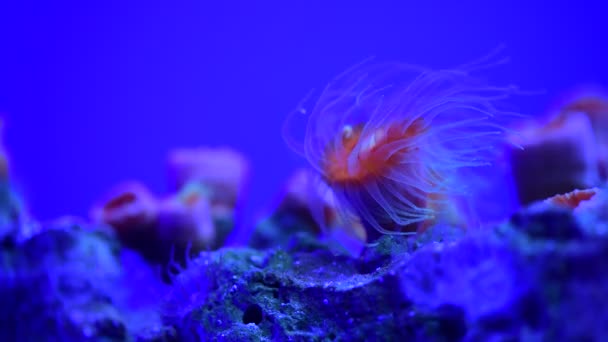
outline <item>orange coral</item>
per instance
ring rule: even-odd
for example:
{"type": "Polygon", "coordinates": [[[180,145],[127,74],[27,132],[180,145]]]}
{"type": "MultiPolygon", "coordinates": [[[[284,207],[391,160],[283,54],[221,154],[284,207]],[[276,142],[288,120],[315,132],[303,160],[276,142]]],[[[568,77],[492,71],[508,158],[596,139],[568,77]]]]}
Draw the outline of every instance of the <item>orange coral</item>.
{"type": "Polygon", "coordinates": [[[564,194],[556,195],[546,200],[546,202],[552,204],[556,205],[570,209],[575,209],[579,207],[582,203],[591,200],[598,193],[598,189],[594,188],[593,189],[577,190],[564,194]]]}
{"type": "Polygon", "coordinates": [[[477,169],[491,164],[503,144],[508,122],[520,114],[498,108],[500,101],[519,92],[512,86],[499,87],[486,84],[475,72],[500,64],[504,60],[494,60],[496,52],[483,58],[456,68],[434,70],[398,62],[381,62],[365,61],[345,71],[330,81],[310,110],[299,108],[288,117],[283,127],[285,141],[298,153],[304,156],[331,190],[343,219],[359,218],[371,239],[380,234],[409,234],[427,224],[445,220],[452,221],[451,212],[447,208],[453,206],[456,198],[471,196],[481,181],[477,169]]]}
{"type": "MultiPolygon", "coordinates": [[[[326,175],[330,183],[337,182],[341,183],[352,182],[359,183],[366,182],[369,178],[378,177],[388,173],[391,168],[395,168],[401,161],[390,147],[405,139],[412,139],[421,134],[425,129],[421,123],[421,119],[417,119],[407,126],[400,122],[394,123],[386,128],[379,127],[367,137],[362,137],[363,125],[358,125],[354,127],[347,126],[344,130],[342,136],[342,146],[337,147],[333,146],[327,149],[326,175]],[[349,159],[357,145],[366,143],[359,151],[357,160],[359,165],[356,169],[349,168],[349,159]],[[368,138],[366,142],[361,141],[362,138],[368,138]]],[[[407,153],[408,148],[403,148],[399,153],[407,153]]]]}

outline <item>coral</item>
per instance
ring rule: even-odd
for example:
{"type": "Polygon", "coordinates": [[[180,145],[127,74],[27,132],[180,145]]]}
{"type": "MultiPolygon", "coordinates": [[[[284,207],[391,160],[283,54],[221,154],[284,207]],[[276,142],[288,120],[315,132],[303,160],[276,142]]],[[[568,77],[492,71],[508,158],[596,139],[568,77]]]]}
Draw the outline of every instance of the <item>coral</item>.
{"type": "Polygon", "coordinates": [[[213,214],[206,189],[202,184],[196,182],[187,184],[178,192],[161,199],[152,194],[144,185],[138,182],[126,182],[116,187],[92,209],[91,217],[96,224],[105,224],[113,227],[121,241],[126,246],[137,250],[149,260],[161,264],[165,264],[169,261],[171,248],[177,248],[182,255],[188,244],[192,244],[195,250],[217,249],[221,246],[232,227],[233,220],[226,219],[227,214],[218,209],[213,214]]]}
{"type": "Polygon", "coordinates": [[[138,182],[126,182],[116,186],[109,191],[99,203],[92,208],[91,213],[92,220],[97,223],[104,223],[116,228],[119,234],[129,240],[126,236],[131,234],[135,234],[137,230],[146,230],[156,222],[158,214],[158,203],[155,197],[146,186],[138,182]]]}
{"type": "MultiPolygon", "coordinates": [[[[601,340],[606,337],[600,322],[607,318],[605,311],[592,309],[606,304],[602,294],[608,284],[604,260],[608,246],[606,232],[584,229],[581,221],[573,211],[540,202],[540,206],[533,206],[522,211],[495,229],[467,233],[445,226],[430,230],[416,237],[384,236],[360,257],[337,255],[308,233],[296,233],[288,247],[263,251],[244,249],[232,249],[206,253],[201,263],[189,265],[190,274],[207,274],[212,264],[214,285],[194,294],[206,296],[201,303],[196,295],[191,303],[198,303],[181,323],[173,325],[179,336],[202,336],[229,341],[246,340],[311,340],[327,338],[333,340],[405,339],[413,341],[458,340],[468,341],[502,339],[523,340],[530,339],[601,340]]],[[[608,203],[602,196],[604,203],[588,209],[587,213],[603,210],[608,203]]],[[[193,283],[210,278],[191,277],[193,283]]]]}
{"type": "Polygon", "coordinates": [[[106,224],[113,228],[124,245],[139,251],[148,259],[156,261],[166,260],[166,255],[161,247],[161,243],[158,239],[157,227],[159,214],[159,201],[146,186],[138,182],[124,182],[111,189],[91,210],[92,221],[96,224],[106,224]]]}
{"type": "Polygon", "coordinates": [[[477,169],[492,163],[496,157],[496,151],[504,145],[508,122],[520,115],[500,108],[500,101],[519,92],[512,86],[498,87],[489,85],[477,75],[479,71],[504,62],[492,54],[480,60],[458,67],[437,70],[393,62],[364,62],[344,72],[329,82],[310,111],[299,109],[288,118],[284,129],[286,140],[297,152],[303,155],[336,196],[338,205],[347,222],[353,217],[358,217],[366,228],[368,240],[375,240],[379,233],[406,234],[425,229],[430,224],[440,222],[465,225],[476,219],[453,207],[471,205],[466,200],[477,184],[482,182],[477,169]],[[304,131],[302,141],[297,141],[292,130],[304,131]],[[306,116],[306,123],[298,126],[294,123],[298,116],[306,116]]]}
{"type": "Polygon", "coordinates": [[[175,183],[175,191],[164,198],[158,198],[142,183],[134,181],[121,183],[110,191],[91,209],[91,219],[98,224],[106,224],[114,228],[125,245],[139,251],[149,260],[156,263],[165,264],[169,261],[171,248],[176,248],[179,255],[183,255],[187,245],[191,243],[195,251],[220,248],[235,225],[238,202],[242,200],[248,178],[249,166],[247,160],[240,154],[228,148],[200,148],[198,149],[179,149],[171,152],[168,159],[169,169],[175,183]]]}
{"type": "Polygon", "coordinates": [[[202,147],[189,149],[177,149],[170,152],[167,161],[170,179],[172,180],[172,188],[178,191],[189,183],[198,182],[205,186],[212,206],[222,205],[232,209],[241,201],[247,188],[250,169],[248,160],[238,152],[229,148],[210,148],[202,147]]]}
{"type": "Polygon", "coordinates": [[[219,340],[225,341],[322,340],[352,341],[401,339],[412,341],[546,340],[603,340],[607,337],[602,323],[608,319],[607,307],[608,270],[604,261],[608,258],[608,193],[604,187],[594,189],[594,195],[573,209],[545,201],[536,202],[493,229],[467,231],[447,225],[436,226],[417,236],[384,235],[357,256],[336,252],[330,245],[307,232],[295,232],[282,246],[263,250],[247,248],[229,248],[193,254],[186,249],[183,265],[176,260],[171,263],[171,285],[165,285],[139,254],[123,247],[110,229],[89,227],[69,218],[44,225],[39,232],[1,250],[0,295],[3,300],[0,325],[4,340],[97,340],[186,341],[219,340]]]}
{"type": "Polygon", "coordinates": [[[598,157],[597,148],[590,121],[586,115],[580,113],[572,115],[561,121],[542,126],[536,125],[523,129],[520,135],[513,138],[524,149],[514,148],[511,152],[511,160],[519,201],[524,205],[556,195],[565,193],[578,189],[584,189],[599,185],[600,180],[598,172],[598,157]]]}
{"type": "Polygon", "coordinates": [[[599,155],[599,169],[600,175],[604,180],[608,179],[608,91],[598,86],[581,87],[568,96],[565,102],[558,110],[558,115],[557,120],[562,120],[574,114],[583,113],[589,117],[593,128],[598,147],[599,155]]]}
{"type": "MultiPolygon", "coordinates": [[[[552,189],[502,222],[479,229],[461,229],[462,205],[432,193],[417,203],[423,212],[441,210],[442,219],[417,223],[416,234],[385,234],[374,236],[374,243],[362,244],[374,231],[368,221],[379,217],[341,211],[344,200],[327,178],[340,182],[378,172],[384,167],[363,162],[354,174],[337,159],[321,183],[309,178],[308,173],[298,172],[288,181],[268,219],[259,223],[250,247],[222,247],[226,234],[231,230],[238,206],[245,167],[239,156],[222,150],[202,150],[176,153],[173,166],[181,178],[178,190],[159,200],[143,184],[131,183],[118,187],[93,209],[94,224],[70,216],[49,222],[37,222],[28,218],[11,183],[0,181],[0,339],[8,341],[331,341],[403,340],[408,341],[534,341],[538,340],[597,341],[607,340],[608,300],[608,183],[553,194],[552,189]],[[230,165],[236,168],[223,176],[218,170],[230,165]]],[[[558,160],[547,146],[565,141],[579,149],[594,145],[572,133],[588,131],[589,117],[577,112],[542,128],[543,135],[521,135],[521,143],[531,148],[527,155],[558,160]]],[[[365,158],[381,149],[377,144],[412,139],[426,129],[425,120],[409,122],[395,141],[395,130],[374,116],[374,128],[383,128],[387,131],[347,128],[337,141],[353,152],[361,141],[349,141],[356,136],[364,142],[355,155],[365,158]]],[[[572,166],[556,183],[584,179],[595,159],[585,155],[565,154],[572,166]]],[[[449,160],[448,165],[432,166],[427,174],[446,187],[457,180],[478,180],[456,170],[453,179],[442,180],[458,162],[469,160],[466,153],[461,160],[449,160]]],[[[384,88],[354,89],[364,105],[384,88]]],[[[439,76],[458,80],[469,75],[442,69],[439,76]]],[[[548,185],[555,179],[543,183],[544,174],[529,173],[526,181],[548,185]]],[[[434,82],[436,73],[425,69],[418,81],[434,82]]],[[[353,99],[348,95],[325,103],[325,109],[353,99]]],[[[368,197],[363,204],[373,211],[378,209],[368,197]]],[[[535,163],[528,161],[518,166],[529,171],[535,163]]],[[[347,76],[345,82],[362,85],[347,76]]],[[[500,133],[506,128],[492,124],[500,133]]]]}
{"type": "MultiPolygon", "coordinates": [[[[209,204],[214,227],[214,233],[215,237],[212,242],[207,244],[211,248],[218,248],[226,243],[236,224],[243,217],[239,217],[241,207],[248,191],[250,168],[249,161],[242,154],[235,150],[227,147],[201,147],[197,148],[185,148],[172,150],[167,157],[168,172],[172,190],[178,193],[191,192],[192,188],[198,196],[202,196],[209,204]]],[[[238,236],[233,234],[234,240],[239,240],[238,236]]]]}
{"type": "Polygon", "coordinates": [[[593,188],[594,189],[577,190],[564,194],[556,195],[544,201],[548,203],[567,208],[574,209],[578,208],[585,202],[592,200],[597,193],[598,193],[599,189],[593,188]]]}
{"type": "Polygon", "coordinates": [[[185,187],[177,194],[169,197],[162,201],[159,206],[159,216],[156,225],[156,229],[160,240],[169,245],[177,244],[176,245],[183,248],[190,243],[195,245],[195,249],[201,249],[218,248],[221,244],[218,238],[211,211],[210,204],[203,192],[202,187],[198,184],[194,183],[185,187]]]}

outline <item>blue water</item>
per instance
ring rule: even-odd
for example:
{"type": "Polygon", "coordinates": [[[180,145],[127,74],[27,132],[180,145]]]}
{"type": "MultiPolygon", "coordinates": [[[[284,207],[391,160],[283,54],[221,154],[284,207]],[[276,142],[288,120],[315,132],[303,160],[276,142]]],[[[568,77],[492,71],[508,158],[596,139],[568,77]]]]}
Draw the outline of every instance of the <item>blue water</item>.
{"type": "Polygon", "coordinates": [[[11,154],[13,171],[35,215],[45,220],[63,214],[86,215],[92,202],[118,181],[138,178],[160,194],[167,191],[164,157],[171,148],[204,145],[227,145],[239,149],[251,159],[254,168],[249,213],[269,203],[293,168],[306,164],[285,146],[280,135],[281,121],[310,89],[320,87],[334,74],[369,55],[438,67],[450,66],[474,59],[505,42],[513,62],[492,74],[498,83],[515,83],[530,89],[546,89],[548,94],[522,99],[517,103],[524,112],[541,113],[553,96],[581,82],[608,83],[608,30],[604,24],[608,6],[596,1],[463,1],[455,2],[423,1],[375,2],[385,5],[370,5],[301,1],[279,6],[280,2],[257,4],[220,3],[201,0],[152,5],[147,2],[106,1],[96,5],[65,1],[0,3],[0,111],[6,120],[6,142],[11,154]]]}

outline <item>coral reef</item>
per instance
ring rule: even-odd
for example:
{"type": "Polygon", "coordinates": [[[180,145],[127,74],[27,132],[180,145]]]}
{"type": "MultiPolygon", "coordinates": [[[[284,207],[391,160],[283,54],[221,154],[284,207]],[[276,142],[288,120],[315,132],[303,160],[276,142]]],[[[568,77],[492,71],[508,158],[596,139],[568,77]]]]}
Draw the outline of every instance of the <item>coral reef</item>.
{"type": "Polygon", "coordinates": [[[384,236],[358,256],[338,253],[309,232],[294,233],[284,246],[262,250],[250,248],[225,248],[198,254],[182,266],[176,263],[170,285],[164,285],[153,268],[134,252],[122,246],[111,230],[84,226],[72,220],[63,220],[41,228],[39,232],[21,242],[2,246],[2,331],[7,340],[137,340],[149,341],[172,340],[186,341],[215,340],[227,341],[322,340],[352,341],[405,339],[411,341],[455,341],[555,339],[566,340],[601,340],[606,337],[602,322],[608,317],[606,298],[604,294],[608,287],[608,270],[604,261],[608,256],[608,194],[603,187],[581,200],[576,210],[550,201],[537,202],[516,214],[508,221],[491,229],[469,232],[447,226],[438,226],[418,236],[384,236]]]}
{"type": "Polygon", "coordinates": [[[91,210],[91,217],[94,223],[108,225],[113,228],[124,245],[137,250],[147,259],[155,263],[166,264],[171,258],[176,257],[183,262],[184,252],[188,246],[194,251],[216,249],[222,246],[235,225],[238,202],[242,199],[248,176],[248,164],[245,158],[234,150],[223,148],[202,148],[200,149],[181,149],[173,151],[169,154],[169,167],[174,186],[173,192],[163,198],[154,194],[142,183],[135,181],[124,182],[111,189],[91,210]],[[220,170],[231,170],[226,173],[220,170]]]}
{"type": "Polygon", "coordinates": [[[141,258],[122,249],[117,239],[107,230],[84,227],[69,219],[43,226],[39,232],[23,242],[3,245],[1,253],[2,263],[0,275],[0,296],[3,304],[0,313],[0,329],[4,341],[77,341],[106,339],[111,340],[124,340],[148,329],[163,329],[157,307],[164,286],[157,276],[141,258]]]}
{"type": "MultiPolygon", "coordinates": [[[[491,208],[492,223],[470,224],[471,212],[462,212],[464,205],[447,206],[436,192],[426,194],[418,209],[425,213],[441,210],[442,220],[416,221],[415,231],[377,231],[368,222],[384,216],[365,216],[358,210],[344,214],[333,184],[317,183],[306,170],[297,170],[289,180],[266,216],[254,225],[250,240],[239,246],[226,246],[227,236],[233,229],[248,180],[249,165],[244,157],[229,148],[208,148],[176,150],[168,157],[174,185],[170,193],[159,197],[139,182],[126,182],[113,189],[92,208],[91,221],[70,216],[43,223],[31,218],[8,175],[6,154],[0,149],[0,306],[0,340],[5,341],[506,341],[607,341],[605,323],[608,319],[608,185],[602,170],[606,159],[599,113],[604,107],[583,101],[580,106],[567,106],[550,124],[538,124],[514,139],[523,150],[512,150],[510,164],[502,164],[494,178],[502,178],[511,170],[522,207],[511,214],[507,208],[495,209],[501,198],[474,198],[477,210],[491,208]]],[[[494,179],[478,186],[489,197],[494,179]]],[[[437,170],[462,164],[438,165],[437,170]]],[[[450,78],[451,72],[441,70],[441,76],[450,78]]]]}
{"type": "MultiPolygon", "coordinates": [[[[212,260],[215,289],[207,294],[207,302],[193,310],[176,331],[184,336],[197,329],[200,333],[226,340],[392,340],[399,338],[412,341],[465,340],[469,341],[546,339],[551,340],[601,340],[606,337],[601,322],[608,317],[606,310],[594,310],[607,304],[604,294],[608,285],[604,260],[608,253],[607,232],[592,229],[571,211],[541,202],[519,213],[496,229],[464,234],[459,230],[446,227],[415,238],[384,237],[360,259],[332,253],[305,232],[294,236],[290,247],[264,252],[253,250],[228,250],[206,254],[203,258],[212,260]]],[[[601,214],[608,206],[605,200],[587,214],[601,214]]]]}

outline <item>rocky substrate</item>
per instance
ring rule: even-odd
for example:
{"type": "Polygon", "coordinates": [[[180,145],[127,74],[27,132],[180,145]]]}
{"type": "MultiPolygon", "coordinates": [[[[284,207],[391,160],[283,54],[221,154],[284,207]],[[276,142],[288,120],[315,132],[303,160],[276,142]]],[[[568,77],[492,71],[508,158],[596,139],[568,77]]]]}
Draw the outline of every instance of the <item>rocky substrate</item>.
{"type": "Polygon", "coordinates": [[[308,232],[294,233],[281,244],[268,249],[228,248],[187,256],[185,265],[175,262],[169,265],[172,276],[163,281],[160,269],[147,263],[141,256],[121,245],[112,230],[69,219],[31,228],[32,223],[19,223],[19,229],[4,229],[2,241],[0,272],[0,328],[6,341],[184,341],[195,340],[240,341],[521,341],[599,341],[607,339],[608,304],[608,196],[605,190],[598,190],[588,199],[572,208],[545,201],[533,204],[496,227],[466,232],[441,225],[415,237],[384,236],[357,257],[350,256],[308,232]],[[17,234],[25,229],[31,231],[30,235],[17,234]]]}

